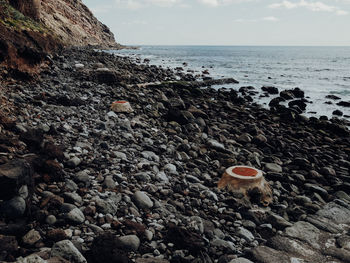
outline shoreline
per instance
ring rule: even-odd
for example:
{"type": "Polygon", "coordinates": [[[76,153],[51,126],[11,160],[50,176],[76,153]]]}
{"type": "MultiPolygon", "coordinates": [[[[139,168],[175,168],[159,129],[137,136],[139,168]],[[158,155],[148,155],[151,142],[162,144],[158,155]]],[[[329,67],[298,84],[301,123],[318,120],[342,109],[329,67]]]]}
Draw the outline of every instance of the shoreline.
{"type": "MultiPolygon", "coordinates": [[[[34,254],[49,262],[50,258],[74,256],[67,260],[74,262],[139,262],[272,262],[290,262],[291,258],[321,262],[327,259],[336,262],[347,262],[349,253],[346,240],[350,226],[350,161],[350,132],[339,119],[323,120],[303,116],[293,109],[278,107],[272,111],[262,108],[240,92],[233,90],[201,88],[184,73],[141,64],[134,64],[130,59],[85,49],[67,49],[54,56],[48,68],[41,72],[39,80],[31,83],[16,81],[6,88],[10,91],[3,94],[15,109],[13,116],[0,116],[1,153],[0,180],[4,180],[5,166],[14,161],[23,168],[19,171],[10,169],[14,176],[28,176],[35,184],[17,180],[10,194],[1,196],[0,214],[10,217],[0,221],[0,242],[11,240],[10,247],[0,260],[5,261],[34,254]],[[259,193],[246,197],[217,189],[217,183],[226,168],[234,165],[248,165],[262,170],[272,189],[273,196],[271,206],[263,207],[259,193]],[[110,104],[122,100],[129,101],[133,112],[118,113],[111,111],[110,104]],[[27,195],[13,193],[26,185],[27,195]],[[155,82],[160,84],[140,86],[136,84],[155,82]],[[326,249],[328,240],[336,240],[332,246],[326,249]],[[12,201],[15,197],[22,207],[12,201]],[[26,218],[25,222],[13,217],[26,218]],[[332,216],[335,210],[338,217],[332,216]]],[[[0,192],[5,192],[5,186],[0,184],[0,192]]]]}
{"type": "Polygon", "coordinates": [[[169,67],[177,70],[190,71],[194,75],[201,75],[205,69],[209,74],[204,77],[218,78],[234,76],[240,82],[240,86],[233,85],[217,86],[218,87],[233,88],[238,91],[241,86],[249,86],[255,88],[249,91],[254,100],[268,108],[270,100],[279,95],[269,94],[260,89],[264,86],[274,86],[281,92],[299,87],[304,91],[307,100],[306,117],[318,117],[323,116],[350,119],[350,112],[347,106],[350,98],[347,89],[347,73],[343,64],[337,69],[334,64],[326,62],[334,56],[344,53],[345,58],[347,52],[338,52],[331,48],[329,52],[313,50],[314,58],[308,60],[307,50],[301,48],[298,53],[288,48],[267,51],[258,47],[231,47],[227,49],[212,47],[198,47],[198,50],[190,47],[157,47],[151,46],[139,51],[115,51],[116,55],[125,55],[135,57],[135,62],[141,62],[145,59],[150,59],[149,64],[160,65],[165,68],[169,67]],[[329,69],[324,75],[320,73],[324,69],[329,69]],[[308,66],[299,65],[306,61],[308,66]],[[260,59],[255,59],[252,54],[256,55],[260,59]],[[266,71],[265,66],[272,69],[266,71]],[[327,97],[335,97],[335,100],[327,97]],[[282,61],[279,63],[279,56],[282,61]],[[241,67],[236,66],[237,62],[241,67]]]}

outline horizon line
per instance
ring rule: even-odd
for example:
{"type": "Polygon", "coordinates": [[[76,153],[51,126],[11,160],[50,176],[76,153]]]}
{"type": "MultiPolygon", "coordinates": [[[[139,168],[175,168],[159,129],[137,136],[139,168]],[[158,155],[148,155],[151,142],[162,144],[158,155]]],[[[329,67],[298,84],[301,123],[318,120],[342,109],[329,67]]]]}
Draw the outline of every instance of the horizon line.
{"type": "Polygon", "coordinates": [[[170,46],[168,47],[175,46],[194,46],[192,47],[199,46],[205,46],[210,47],[208,46],[227,47],[350,47],[350,45],[248,45],[242,45],[216,44],[122,44],[122,45],[127,47],[140,46],[170,46]]]}

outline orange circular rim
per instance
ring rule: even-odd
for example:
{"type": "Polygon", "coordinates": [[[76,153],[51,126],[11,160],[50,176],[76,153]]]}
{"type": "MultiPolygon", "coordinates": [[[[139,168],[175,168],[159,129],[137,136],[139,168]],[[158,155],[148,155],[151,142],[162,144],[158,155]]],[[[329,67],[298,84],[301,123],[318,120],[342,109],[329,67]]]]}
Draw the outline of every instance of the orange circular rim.
{"type": "Polygon", "coordinates": [[[258,175],[258,171],[256,169],[245,167],[234,167],[236,168],[232,169],[232,172],[237,175],[242,176],[250,177],[254,177],[258,175]]]}
{"type": "Polygon", "coordinates": [[[114,102],[113,103],[123,104],[128,102],[126,101],[116,101],[114,102]]]}

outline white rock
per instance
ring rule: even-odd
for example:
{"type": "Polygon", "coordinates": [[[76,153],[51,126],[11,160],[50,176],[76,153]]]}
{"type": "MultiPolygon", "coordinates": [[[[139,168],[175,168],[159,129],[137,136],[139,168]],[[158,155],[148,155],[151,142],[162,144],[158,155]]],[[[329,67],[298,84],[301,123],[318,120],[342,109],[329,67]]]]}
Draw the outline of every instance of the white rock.
{"type": "Polygon", "coordinates": [[[84,64],[78,63],[76,65],[75,63],[75,68],[78,69],[83,69],[85,67],[84,64]]]}

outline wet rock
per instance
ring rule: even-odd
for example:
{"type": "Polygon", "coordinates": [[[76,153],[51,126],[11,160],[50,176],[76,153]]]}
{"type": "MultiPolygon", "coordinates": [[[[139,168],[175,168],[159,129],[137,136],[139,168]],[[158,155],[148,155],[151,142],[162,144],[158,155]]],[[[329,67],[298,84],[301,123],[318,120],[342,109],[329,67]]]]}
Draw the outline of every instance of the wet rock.
{"type": "Polygon", "coordinates": [[[343,112],[339,110],[335,110],[331,113],[334,115],[339,116],[343,116],[343,112]]]}
{"type": "Polygon", "coordinates": [[[346,107],[350,107],[350,101],[340,101],[340,102],[336,104],[339,106],[346,107]]]}
{"type": "Polygon", "coordinates": [[[264,86],[260,89],[262,89],[262,91],[264,91],[270,94],[278,94],[279,92],[277,88],[272,86],[264,86]]]}
{"type": "Polygon", "coordinates": [[[324,98],[335,100],[340,100],[341,98],[335,95],[328,95],[324,98]]]}
{"type": "Polygon", "coordinates": [[[294,94],[289,90],[285,90],[280,92],[280,97],[286,100],[291,100],[295,98],[294,94]]]}
{"type": "Polygon", "coordinates": [[[79,251],[73,244],[71,241],[67,240],[63,240],[54,244],[51,250],[51,257],[61,257],[68,260],[73,263],[87,263],[87,261],[79,251]]]}
{"type": "Polygon", "coordinates": [[[149,209],[153,207],[153,201],[148,197],[146,193],[141,191],[134,192],[133,199],[136,205],[140,208],[145,209],[149,209]]]}
{"type": "Polygon", "coordinates": [[[291,90],[291,91],[296,98],[304,98],[305,94],[304,91],[303,91],[299,88],[297,87],[291,90]]]}

